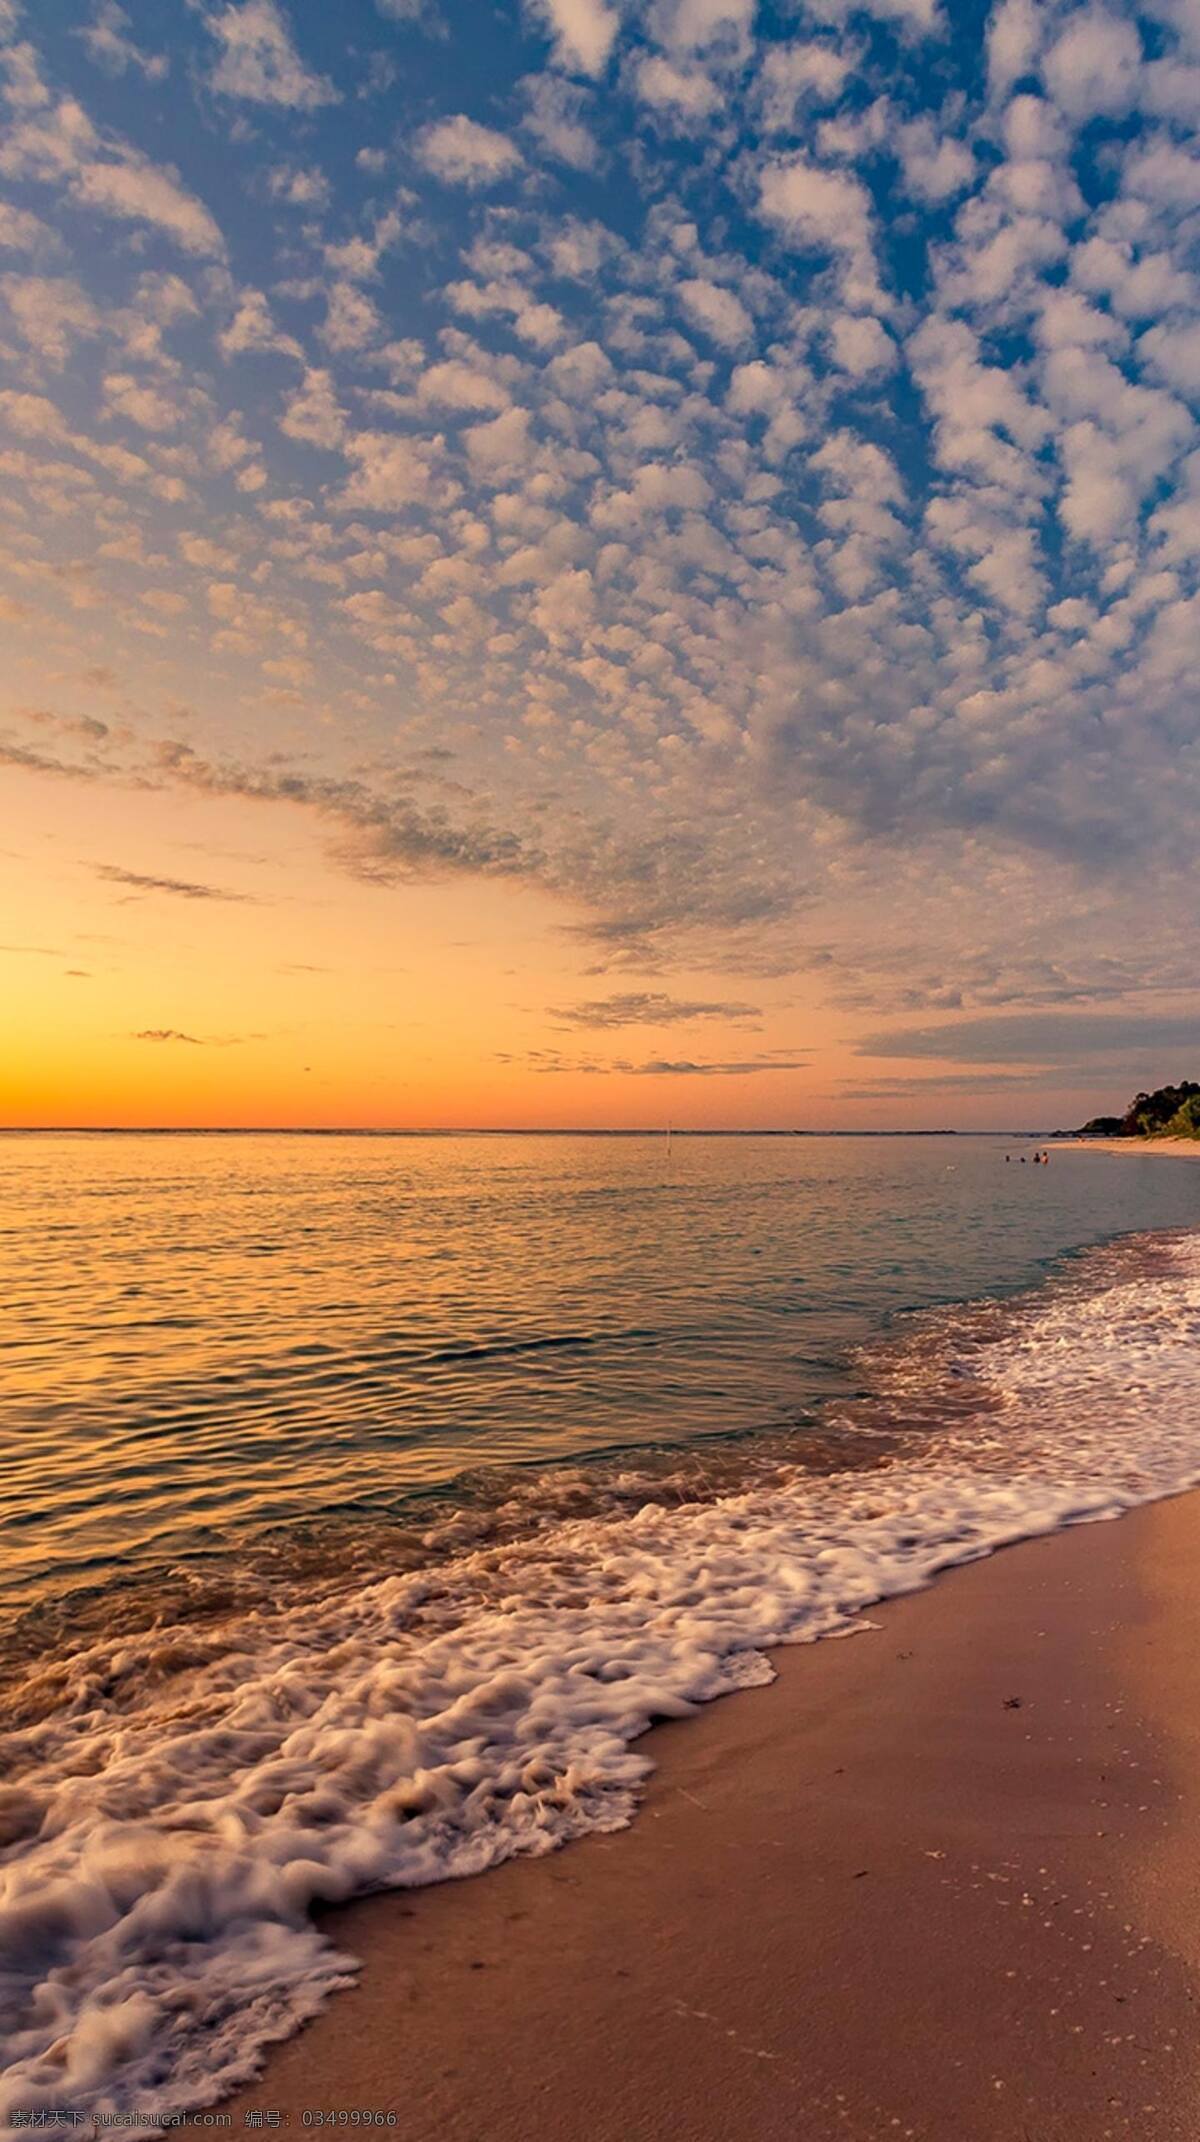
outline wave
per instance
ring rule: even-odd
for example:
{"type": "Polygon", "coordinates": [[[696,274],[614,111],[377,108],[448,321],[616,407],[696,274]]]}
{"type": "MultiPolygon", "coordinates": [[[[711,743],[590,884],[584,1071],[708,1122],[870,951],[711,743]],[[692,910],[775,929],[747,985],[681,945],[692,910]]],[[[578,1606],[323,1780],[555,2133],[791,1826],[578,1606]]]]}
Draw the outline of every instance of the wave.
{"type": "Polygon", "coordinates": [[[271,1600],[236,1596],[198,1621],[176,1610],[148,1628],[108,1628],[83,1650],[30,1659],[0,1754],[0,1986],[6,2019],[0,2124],[61,2106],[92,2117],[152,2110],[143,2127],[208,2104],[256,2070],[265,2049],[312,2013],[356,1968],[314,1925],[313,1908],[369,1891],[467,1875],[631,1820],[651,1761],[636,1744],[651,1723],[770,1677],[769,1647],[842,1632],[872,1602],[925,1585],[941,1569],[1066,1524],[1099,1520],[1200,1481],[1200,1235],[1140,1238],[1087,1254],[1024,1300],[924,1315],[862,1358],[866,1395],[829,1411],[827,1435],[856,1458],[820,1473],[779,1438],[769,1451],[733,1455],[692,1494],[686,1469],[646,1497],[618,1471],[590,1495],[580,1475],[505,1524],[466,1509],[429,1528],[413,1565],[292,1578],[271,1600]]]}

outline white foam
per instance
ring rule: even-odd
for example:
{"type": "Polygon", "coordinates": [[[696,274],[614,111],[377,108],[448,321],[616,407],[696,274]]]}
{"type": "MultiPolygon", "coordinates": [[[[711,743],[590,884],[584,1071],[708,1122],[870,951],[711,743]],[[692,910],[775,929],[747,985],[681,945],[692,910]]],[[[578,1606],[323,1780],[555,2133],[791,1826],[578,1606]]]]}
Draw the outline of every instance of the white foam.
{"type": "Polygon", "coordinates": [[[72,1659],[52,1715],[0,1740],[0,1982],[8,2015],[0,2124],[55,2106],[93,2115],[152,2108],[161,2118],[213,2102],[353,1972],[311,1923],[313,1903],[478,1872],[515,1854],[545,1853],[582,1832],[625,1825],[649,1763],[633,1744],[649,1723],[770,1675],[766,1648],[844,1630],[859,1609],[1011,1540],[1119,1511],[1200,1481],[1200,1236],[1098,1260],[1090,1277],[1050,1288],[985,1341],[960,1319],[956,1365],[936,1327],[894,1362],[896,1393],[956,1369],[976,1402],[936,1446],[879,1470],[817,1477],[799,1470],[705,1504],[563,1520],[523,1540],[201,1631],[180,1626],[98,1646],[72,1659]]]}

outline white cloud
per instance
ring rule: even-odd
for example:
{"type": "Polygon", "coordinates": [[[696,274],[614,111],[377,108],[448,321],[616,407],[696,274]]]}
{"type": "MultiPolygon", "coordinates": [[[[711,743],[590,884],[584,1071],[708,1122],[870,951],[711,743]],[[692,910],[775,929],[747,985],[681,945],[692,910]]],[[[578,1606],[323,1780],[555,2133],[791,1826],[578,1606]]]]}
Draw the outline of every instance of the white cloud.
{"type": "Polygon", "coordinates": [[[510,396],[502,384],[490,374],[461,359],[449,359],[431,366],[417,382],[418,398],[424,403],[464,412],[501,412],[509,406],[510,396]]]}
{"type": "Polygon", "coordinates": [[[335,501],[342,510],[390,515],[418,503],[445,503],[451,494],[447,485],[436,486],[431,480],[431,456],[440,450],[441,440],[418,442],[396,433],[364,432],[348,435],[343,448],[347,456],[356,466],[335,501]]]}
{"type": "Polygon", "coordinates": [[[1195,310],[1200,304],[1200,289],[1193,274],[1179,267],[1166,252],[1144,252],[1138,258],[1130,241],[1097,236],[1074,247],[1071,257],[1071,279],[1085,290],[1106,294],[1115,312],[1128,319],[1150,319],[1177,306],[1195,310]]]}
{"type": "Polygon", "coordinates": [[[381,339],[384,333],[384,324],[375,305],[367,295],[350,282],[339,282],[334,285],[328,295],[326,318],[321,328],[321,338],[334,351],[360,350],[381,339]]]}
{"type": "Polygon", "coordinates": [[[321,208],[327,204],[330,192],[329,183],[323,172],[313,167],[279,165],[267,172],[268,189],[272,197],[288,206],[303,208],[321,208]]]}
{"type": "Polygon", "coordinates": [[[1194,318],[1174,326],[1164,323],[1151,327],[1140,339],[1138,345],[1139,360],[1180,392],[1194,398],[1200,397],[1200,319],[1194,318]]]}
{"type": "Polygon", "coordinates": [[[119,219],[143,222],[162,230],[190,254],[214,257],[224,254],[224,241],[212,214],[183,187],[175,173],[130,155],[118,161],[90,161],[80,167],[71,187],[78,201],[119,219]]]}
{"type": "Polygon", "coordinates": [[[1028,395],[1018,374],[983,360],[978,339],[966,321],[929,317],[908,342],[909,361],[935,420],[934,446],[937,459],[946,470],[975,476],[1020,500],[1040,497],[1043,479],[1033,458],[1051,429],[1050,417],[1028,395]]]}
{"type": "Polygon", "coordinates": [[[811,427],[805,404],[812,394],[813,381],[805,368],[793,360],[769,363],[759,358],[733,368],[725,406],[738,419],[763,417],[766,421],[760,448],[765,462],[772,467],[786,460],[789,454],[808,437],[811,427]]]}
{"type": "Polygon", "coordinates": [[[556,577],[538,592],[530,612],[534,627],[554,646],[573,646],[590,637],[596,622],[596,607],[592,576],[587,570],[567,570],[556,577]]]}
{"type": "Polygon", "coordinates": [[[442,181],[472,188],[485,187],[509,175],[521,166],[522,158],[515,144],[505,134],[484,126],[461,113],[427,127],[418,138],[416,152],[421,163],[442,181]]]}
{"type": "Polygon", "coordinates": [[[1043,78],[1060,108],[1077,121],[1125,112],[1135,99],[1142,56],[1141,42],[1134,24],[1098,8],[1087,8],[1073,15],[1043,61],[1043,78]]]}
{"type": "Polygon", "coordinates": [[[606,0],[532,0],[533,11],[546,23],[554,39],[554,57],[559,65],[591,76],[603,73],[620,28],[620,19],[616,8],[606,0]]]}
{"type": "Polygon", "coordinates": [[[848,54],[827,43],[772,44],[763,55],[757,86],[764,128],[770,132],[791,131],[796,125],[797,106],[802,100],[818,106],[835,102],[843,90],[851,65],[848,54]]]}
{"type": "Polygon", "coordinates": [[[8,275],[0,279],[0,288],[24,344],[55,370],[62,370],[77,338],[96,336],[100,325],[98,311],[75,279],[8,275]]]}
{"type": "Polygon", "coordinates": [[[1001,0],[990,17],[987,36],[989,83],[992,94],[997,98],[1006,95],[1016,81],[1034,72],[1049,12],[1035,0],[1001,0]]]}
{"type": "Polygon", "coordinates": [[[244,0],[242,5],[231,5],[206,18],[208,27],[223,49],[211,78],[211,86],[223,95],[250,101],[304,111],[335,101],[338,95],[330,82],[307,71],[294,45],[290,26],[276,0],[244,0]]]}
{"type": "Polygon", "coordinates": [[[287,436],[321,448],[332,449],[340,444],[345,433],[345,414],[338,402],[330,374],[322,368],[308,368],[300,386],[288,398],[279,427],[287,436]]]}
{"type": "Polygon", "coordinates": [[[166,54],[150,55],[143,52],[129,35],[130,16],[115,0],[100,0],[95,9],[92,23],[76,32],[93,61],[106,72],[118,76],[135,66],[151,83],[162,80],[170,70],[166,54]]]}
{"type": "Polygon", "coordinates": [[[641,101],[655,109],[695,120],[706,116],[720,106],[720,93],[712,79],[700,68],[681,69],[660,55],[654,55],[640,62],[635,75],[636,92],[641,101]]]}
{"type": "Polygon", "coordinates": [[[870,305],[879,298],[870,234],[870,198],[863,184],[851,174],[823,167],[798,154],[769,161],[760,174],[758,213],[797,246],[843,257],[848,281],[853,284],[853,302],[870,305]]]}
{"type": "Polygon", "coordinates": [[[182,423],[184,412],[177,400],[154,385],[126,373],[107,375],[103,383],[102,392],[108,413],[123,418],[140,429],[155,434],[176,431],[182,423]]]}
{"type": "Polygon", "coordinates": [[[1200,156],[1163,137],[1146,142],[1139,142],[1128,152],[1124,174],[1124,185],[1126,192],[1165,207],[1187,209],[1200,205],[1200,156]]]}
{"type": "Polygon", "coordinates": [[[218,336],[218,347],[226,358],[249,352],[276,352],[296,358],[302,357],[299,345],[276,327],[265,294],[248,288],[239,294],[234,315],[228,326],[218,336]]]}
{"type": "Polygon", "coordinates": [[[473,472],[484,482],[496,483],[524,470],[530,457],[529,413],[521,408],[512,408],[492,420],[468,428],[464,434],[464,441],[473,472]]]}
{"type": "Polygon", "coordinates": [[[528,102],[522,125],[549,157],[582,171],[593,170],[601,159],[596,140],[585,122],[585,100],[578,87],[556,76],[543,74],[529,78],[522,84],[528,102]]]}
{"type": "Polygon", "coordinates": [[[59,444],[70,444],[69,427],[57,406],[44,397],[5,389],[0,391],[0,416],[8,427],[21,437],[47,440],[59,444]]]}
{"type": "Polygon", "coordinates": [[[54,232],[34,214],[0,201],[0,250],[29,253],[57,251],[59,242],[54,232]]]}
{"type": "Polygon", "coordinates": [[[947,200],[971,185],[976,169],[974,156],[967,144],[946,134],[939,134],[931,118],[925,117],[901,128],[898,141],[900,157],[908,190],[924,202],[937,203],[947,200]]]}
{"type": "Polygon", "coordinates": [[[654,0],[651,15],[652,34],[668,49],[682,53],[699,51],[717,44],[731,45],[740,50],[746,48],[758,0],[654,0]]]}
{"type": "Polygon", "coordinates": [[[887,332],[873,315],[840,314],[833,321],[830,329],[833,360],[840,368],[854,377],[862,378],[891,370],[897,361],[896,348],[887,332]]]}
{"type": "MultiPolygon", "coordinates": [[[[521,865],[604,933],[598,957],[619,964],[721,929],[724,952],[790,963],[800,854],[843,886],[870,878],[893,991],[911,986],[901,932],[926,896],[908,855],[965,938],[983,912],[949,899],[948,829],[994,868],[1006,938],[1036,925],[1039,903],[1009,900],[1012,857],[1128,854],[1160,822],[1178,841],[1196,786],[1176,748],[1158,782],[1162,735],[1191,719],[1200,464],[1184,399],[1200,391],[1196,284],[1181,215],[1197,203],[1188,90],[1170,28],[1134,82],[1139,109],[1172,123],[1108,134],[1073,173],[1075,119],[1130,96],[1131,24],[1147,20],[1121,0],[994,10],[986,107],[975,75],[958,68],[981,23],[957,30],[953,73],[867,26],[938,30],[934,7],[542,0],[538,20],[555,40],[553,60],[538,75],[494,86],[503,133],[464,118],[440,121],[413,53],[375,22],[396,71],[387,99],[363,97],[348,149],[306,123],[288,129],[284,67],[232,124],[231,156],[248,159],[237,239],[260,289],[239,290],[221,263],[215,226],[181,221],[194,171],[191,137],[179,134],[177,191],[163,208],[87,171],[145,170],[140,158],[11,56],[6,170],[56,194],[64,237],[82,242],[71,279],[93,316],[62,302],[66,276],[40,276],[4,316],[12,394],[0,480],[22,520],[20,596],[44,583],[57,609],[76,597],[50,558],[85,557],[88,601],[122,596],[135,570],[202,572],[223,649],[260,660],[289,619],[310,632],[315,693],[329,723],[296,746],[357,795],[374,762],[381,797],[399,790],[388,760],[403,705],[404,752],[429,767],[451,821],[474,780],[502,797],[521,865]],[[893,237],[913,240],[903,293],[880,289],[875,188],[893,185],[893,237]],[[630,150],[618,227],[605,228],[607,188],[575,182],[630,150]],[[519,197],[448,200],[429,174],[469,187],[519,178],[519,197]],[[72,223],[89,184],[93,208],[121,216],[101,259],[96,223],[72,223]],[[699,154],[659,158],[651,134],[689,126],[699,154]],[[37,389],[72,363],[69,418],[37,389]],[[901,335],[921,401],[893,384],[901,335]],[[383,247],[411,245],[404,272],[383,279],[383,247]],[[1065,33],[1101,24],[1080,66],[1065,33]],[[729,189],[770,228],[748,238],[729,189]],[[175,278],[148,272],[182,240],[175,278]],[[712,795],[728,795],[714,849],[712,795]],[[157,498],[172,503],[169,529],[154,524],[157,498]]],[[[304,83],[332,47],[311,8],[270,11],[304,83]]],[[[137,632],[187,675],[170,588],[138,601],[137,632]]],[[[256,12],[221,0],[183,10],[172,97],[194,77],[204,10],[245,24],[256,12]]],[[[365,801],[345,837],[389,869],[390,804],[365,801]]],[[[138,144],[170,138],[136,68],[138,144]]],[[[291,645],[265,675],[298,690],[309,679],[291,645]]],[[[0,215],[0,242],[35,245],[41,233],[0,215]]]]}
{"type": "MultiPolygon", "coordinates": [[[[928,34],[941,29],[942,18],[939,0],[861,0],[865,12],[885,21],[897,23],[911,31],[928,34]]],[[[860,4],[859,0],[810,0],[813,14],[820,19],[837,22],[845,22],[860,4]]]]}
{"type": "Polygon", "coordinates": [[[678,284],[678,295],[691,321],[722,348],[736,351],[753,338],[755,322],[735,292],[706,278],[687,278],[678,284]]]}

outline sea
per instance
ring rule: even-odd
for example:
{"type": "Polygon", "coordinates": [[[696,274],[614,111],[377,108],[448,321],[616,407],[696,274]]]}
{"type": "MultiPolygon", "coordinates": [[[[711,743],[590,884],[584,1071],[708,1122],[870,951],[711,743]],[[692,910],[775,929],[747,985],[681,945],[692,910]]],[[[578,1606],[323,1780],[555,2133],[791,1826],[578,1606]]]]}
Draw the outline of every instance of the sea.
{"type": "Polygon", "coordinates": [[[66,2116],[78,2134],[150,2132],[216,2100],[355,1974],[321,1929],[321,1905],[467,1875],[631,1821],[653,1757],[647,1727],[772,1676],[771,1648],[848,1631],[871,1604],[1014,1540],[1125,1510],[1200,1482],[1200,1164],[1158,1153],[1111,1153],[997,1137],[44,1134],[0,1136],[0,2134],[66,2116]]]}

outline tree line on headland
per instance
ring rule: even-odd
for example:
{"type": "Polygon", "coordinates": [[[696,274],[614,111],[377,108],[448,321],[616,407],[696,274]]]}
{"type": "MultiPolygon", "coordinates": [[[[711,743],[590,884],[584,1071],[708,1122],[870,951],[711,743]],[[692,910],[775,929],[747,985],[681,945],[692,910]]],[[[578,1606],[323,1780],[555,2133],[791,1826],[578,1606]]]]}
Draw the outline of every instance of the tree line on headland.
{"type": "Polygon", "coordinates": [[[1200,1139],[1200,1084],[1186,1080],[1177,1085],[1167,1085],[1150,1093],[1138,1092],[1123,1116],[1097,1116],[1082,1126],[1079,1135],[1135,1137],[1178,1137],[1200,1139]]]}

